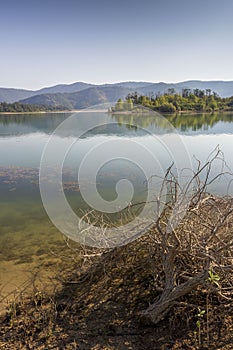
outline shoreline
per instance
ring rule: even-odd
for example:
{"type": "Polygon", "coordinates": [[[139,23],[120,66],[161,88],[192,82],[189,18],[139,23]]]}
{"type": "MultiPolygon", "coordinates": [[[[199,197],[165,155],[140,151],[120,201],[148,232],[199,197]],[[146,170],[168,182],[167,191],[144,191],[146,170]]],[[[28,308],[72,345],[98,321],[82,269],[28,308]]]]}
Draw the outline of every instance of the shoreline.
{"type": "MultiPolygon", "coordinates": [[[[146,235],[127,245],[118,247],[117,251],[103,251],[96,249],[89,249],[79,246],[70,247],[66,245],[65,255],[62,250],[57,251],[57,263],[53,260],[46,261],[39,272],[34,274],[33,279],[29,275],[27,287],[32,289],[21,288],[8,302],[6,309],[0,316],[1,337],[0,344],[1,349],[25,349],[25,344],[30,344],[30,349],[58,349],[62,348],[86,350],[88,345],[90,349],[110,349],[115,350],[126,349],[125,344],[132,344],[131,350],[139,350],[142,343],[148,349],[161,349],[161,338],[165,349],[183,349],[196,349],[197,339],[196,333],[197,311],[202,310],[207,310],[206,299],[209,295],[208,280],[205,284],[200,282],[198,286],[177,299],[176,304],[171,306],[170,313],[164,316],[156,325],[142,317],[143,311],[149,305],[149,301],[159,297],[165,289],[163,281],[159,287],[153,284],[155,275],[162,282],[164,266],[153,262],[159,261],[160,253],[157,242],[153,239],[153,235],[149,231],[146,235]],[[48,269],[53,272],[48,280],[44,280],[44,270],[47,274],[48,269]],[[184,315],[189,315],[188,323],[184,315]],[[89,259],[85,259],[88,253],[89,259]],[[54,261],[55,265],[50,264],[54,261]]],[[[208,334],[204,327],[202,333],[203,344],[205,349],[218,349],[232,350],[232,324],[233,320],[230,299],[222,297],[220,304],[218,290],[212,288],[208,306],[209,315],[211,322],[211,336],[206,348],[208,334]],[[219,337],[219,324],[222,332],[219,337]]],[[[193,226],[198,238],[199,225],[202,220],[200,213],[209,219],[216,215],[215,204],[220,211],[225,207],[225,201],[215,202],[210,209],[209,203],[203,201],[192,221],[193,226]]],[[[191,261],[192,266],[185,252],[180,254],[183,264],[177,275],[181,278],[183,272],[193,271],[195,267],[203,270],[203,264],[196,259],[191,261]]],[[[226,269],[226,274],[220,276],[222,282],[229,281],[225,288],[232,285],[232,277],[230,269],[226,269]]],[[[185,226],[181,227],[180,238],[187,230],[187,224],[192,229],[189,222],[190,216],[184,219],[185,226]]],[[[227,222],[223,224],[221,239],[232,219],[232,214],[227,222]]],[[[49,252],[53,256],[53,251],[49,252]]]]}
{"type": "Polygon", "coordinates": [[[55,111],[42,111],[24,112],[0,112],[0,116],[3,115],[16,115],[21,114],[19,115],[34,114],[59,114],[76,113],[81,113],[86,112],[84,113],[91,112],[107,112],[107,108],[106,110],[90,109],[83,109],[79,110],[65,110],[59,111],[61,110],[55,111]]]}
{"type": "Polygon", "coordinates": [[[135,114],[144,112],[144,114],[149,114],[153,112],[158,113],[162,115],[169,115],[190,114],[188,115],[196,114],[206,114],[227,113],[233,113],[233,110],[228,110],[206,111],[193,111],[187,110],[187,111],[165,112],[161,112],[150,109],[147,109],[139,111],[116,111],[114,112],[107,109],[90,109],[86,108],[88,109],[71,110],[43,111],[13,112],[0,112],[0,117],[3,115],[12,115],[43,114],[58,114],[79,113],[98,112],[102,112],[107,113],[111,115],[124,115],[135,114]]]}
{"type": "MultiPolygon", "coordinates": [[[[152,112],[157,113],[163,115],[171,115],[188,114],[190,115],[195,114],[207,114],[226,113],[233,113],[233,110],[226,110],[208,111],[192,111],[186,110],[188,111],[167,112],[162,112],[148,109],[147,111],[146,109],[144,114],[148,114],[152,112]]],[[[121,115],[138,114],[136,113],[138,112],[130,111],[118,111],[116,112],[108,112],[109,114],[114,115],[121,115]]],[[[139,111],[138,113],[141,113],[143,111],[139,111]]]]}

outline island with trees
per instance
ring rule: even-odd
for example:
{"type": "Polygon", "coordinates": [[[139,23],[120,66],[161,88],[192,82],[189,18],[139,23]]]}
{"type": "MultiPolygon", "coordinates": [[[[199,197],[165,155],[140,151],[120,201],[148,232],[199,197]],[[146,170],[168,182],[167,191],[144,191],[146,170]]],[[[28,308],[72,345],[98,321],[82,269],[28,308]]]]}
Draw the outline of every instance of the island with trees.
{"type": "Polygon", "coordinates": [[[163,94],[152,95],[148,96],[144,95],[140,95],[136,92],[127,95],[125,100],[119,99],[113,108],[112,107],[110,112],[115,113],[131,111],[137,111],[137,107],[140,105],[152,110],[164,113],[194,112],[213,112],[222,110],[227,111],[233,111],[233,97],[223,98],[221,97],[210,89],[203,90],[197,89],[192,90],[190,89],[183,89],[181,93],[177,93],[174,88],[170,88],[163,94]]]}

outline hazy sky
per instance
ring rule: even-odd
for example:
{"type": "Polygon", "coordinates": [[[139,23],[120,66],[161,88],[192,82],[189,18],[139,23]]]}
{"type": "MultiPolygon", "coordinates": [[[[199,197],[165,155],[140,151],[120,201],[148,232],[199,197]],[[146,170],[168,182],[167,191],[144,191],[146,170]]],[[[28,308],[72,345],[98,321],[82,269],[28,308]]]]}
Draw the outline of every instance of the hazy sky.
{"type": "Polygon", "coordinates": [[[215,80],[233,80],[233,0],[226,0],[111,0],[0,0],[0,87],[17,87],[34,89],[59,83],[71,83],[77,81],[97,83],[113,82],[129,80],[175,82],[190,79],[215,80]]]}

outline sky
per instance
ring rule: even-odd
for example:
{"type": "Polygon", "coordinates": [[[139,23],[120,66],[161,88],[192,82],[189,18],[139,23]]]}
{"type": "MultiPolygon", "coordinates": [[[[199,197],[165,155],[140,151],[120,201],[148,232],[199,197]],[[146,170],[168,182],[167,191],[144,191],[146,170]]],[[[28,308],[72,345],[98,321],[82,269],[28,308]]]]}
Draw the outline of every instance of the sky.
{"type": "Polygon", "coordinates": [[[125,81],[177,82],[187,80],[233,80],[233,23],[232,19],[233,5],[232,0],[119,0],[18,0],[0,0],[0,87],[10,87],[30,89],[37,89],[62,83],[70,83],[81,81],[98,84],[125,81]]]}

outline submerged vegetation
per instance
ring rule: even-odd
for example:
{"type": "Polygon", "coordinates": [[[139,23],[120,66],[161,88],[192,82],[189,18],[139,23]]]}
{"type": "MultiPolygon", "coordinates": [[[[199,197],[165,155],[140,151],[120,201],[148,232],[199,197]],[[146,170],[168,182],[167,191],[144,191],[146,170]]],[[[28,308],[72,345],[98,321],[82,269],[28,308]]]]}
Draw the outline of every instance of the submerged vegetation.
{"type": "Polygon", "coordinates": [[[222,98],[210,89],[203,90],[197,89],[192,90],[190,89],[183,89],[181,94],[178,93],[172,88],[163,94],[151,95],[150,96],[140,95],[136,92],[127,95],[126,100],[119,99],[115,105],[112,109],[112,112],[130,111],[134,110],[135,106],[140,105],[146,107],[155,111],[166,113],[173,113],[185,111],[202,112],[212,112],[221,110],[228,111],[233,111],[233,97],[226,98],[222,98]]]}
{"type": "MultiPolygon", "coordinates": [[[[196,172],[184,193],[193,193],[187,208],[185,198],[177,201],[179,195],[178,184],[171,167],[164,180],[164,187],[169,188],[169,196],[158,198],[162,205],[165,200],[165,207],[151,229],[143,236],[127,245],[111,249],[90,248],[55,238],[56,230],[41,211],[34,194],[38,192],[38,169],[25,169],[12,167],[0,169],[0,190],[3,201],[1,217],[2,246],[1,257],[9,262],[16,273],[19,266],[30,272],[28,279],[22,288],[18,288],[0,319],[0,349],[66,349],[125,350],[158,349],[162,350],[195,349],[217,349],[231,350],[233,325],[232,310],[233,260],[233,202],[231,197],[221,198],[208,193],[208,185],[215,180],[220,180],[230,171],[224,167],[225,159],[219,150],[203,165],[198,162],[196,172]],[[183,216],[178,225],[171,226],[171,213],[183,216]],[[216,159],[221,171],[228,171],[219,175],[210,170],[216,159]],[[9,210],[8,203],[5,198],[14,202],[14,216],[9,210]],[[23,202],[23,192],[25,188],[31,200],[23,202]]],[[[214,123],[218,120],[229,121],[233,113],[216,113],[208,114],[200,113],[197,118],[193,115],[178,114],[167,116],[183,128],[205,124],[214,123]]],[[[118,113],[112,117],[123,124],[149,125],[154,122],[152,114],[144,115],[118,113]]],[[[28,116],[2,116],[2,122],[12,121],[15,125],[25,119],[27,127],[31,125],[28,116]]],[[[65,191],[78,192],[78,182],[66,182],[66,172],[63,168],[63,187],[65,191]]],[[[5,302],[4,289],[11,276],[7,265],[6,274],[6,284],[1,276],[0,296],[1,303],[5,302]]],[[[43,130],[37,120],[33,125],[38,130],[43,130]]],[[[132,107],[133,101],[126,101],[128,110],[132,107]]],[[[54,178],[56,167],[49,180],[54,178]]],[[[50,124],[45,121],[49,131],[50,124]]],[[[15,285],[17,280],[11,279],[15,285]]]]}
{"type": "Polygon", "coordinates": [[[56,106],[40,105],[24,104],[17,102],[13,103],[9,103],[3,102],[1,103],[0,104],[0,113],[18,113],[35,112],[39,112],[44,111],[42,112],[53,111],[59,111],[66,110],[67,108],[63,106],[56,106]]]}
{"type": "Polygon", "coordinates": [[[196,171],[185,189],[186,195],[195,183],[195,189],[186,208],[186,196],[182,197],[177,208],[177,181],[172,172],[172,167],[164,179],[164,185],[171,187],[171,194],[164,210],[147,233],[126,245],[112,249],[99,249],[76,245],[67,240],[60,250],[52,252],[61,257],[61,265],[57,272],[57,282],[54,286],[54,291],[46,291],[37,287],[35,283],[31,283],[34,288],[30,296],[25,298],[24,293],[20,293],[17,299],[9,305],[5,314],[0,317],[0,348],[5,349],[78,349],[115,350],[168,349],[172,350],[183,349],[221,349],[228,350],[232,349],[232,302],[233,266],[232,262],[233,246],[232,230],[233,226],[233,202],[231,197],[222,198],[207,193],[208,184],[224,176],[224,172],[216,176],[210,172],[215,161],[225,163],[223,155],[218,149],[205,165],[198,164],[196,171]],[[179,215],[185,212],[177,226],[170,225],[170,216],[176,207],[179,215]]]}
{"type": "MultiPolygon", "coordinates": [[[[0,319],[0,346],[4,349],[78,349],[115,350],[168,349],[172,350],[183,349],[232,349],[232,300],[231,295],[232,271],[223,268],[219,262],[223,263],[230,259],[227,255],[227,247],[218,260],[216,266],[208,266],[201,276],[201,271],[213,256],[207,256],[206,251],[198,248],[198,244],[206,235],[214,237],[217,244],[217,238],[224,238],[228,228],[232,223],[232,217],[229,213],[231,202],[208,197],[201,198],[201,205],[196,212],[196,207],[190,208],[189,217],[182,222],[178,239],[187,232],[194,239],[181,242],[181,247],[171,240],[163,242],[171,249],[164,255],[164,245],[156,239],[160,234],[156,228],[136,241],[125,246],[106,251],[102,251],[80,247],[71,247],[66,253],[64,248],[60,254],[63,258],[57,276],[62,285],[56,285],[54,293],[36,288],[28,299],[20,295],[18,299],[8,307],[7,312],[0,319]],[[163,305],[170,307],[156,325],[141,317],[142,310],[149,312],[160,311],[163,305]],[[217,232],[210,233],[216,221],[222,222],[217,232]],[[172,289],[181,293],[178,298],[173,299],[172,289]],[[184,295],[182,286],[190,286],[190,291],[184,295]],[[210,219],[215,219],[213,225],[207,228],[210,219]],[[175,252],[171,262],[170,260],[175,248],[175,252]],[[194,280],[198,285],[189,283],[194,280]],[[184,250],[184,245],[191,250],[184,250]],[[227,220],[222,221],[227,216],[227,220]]],[[[228,243],[229,234],[224,243],[228,243]]]]}

